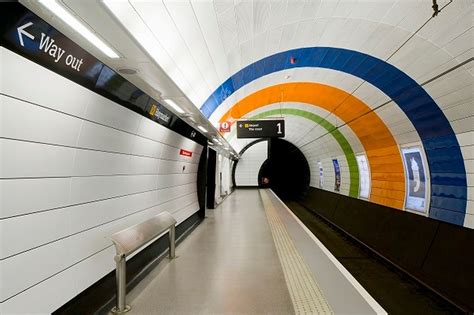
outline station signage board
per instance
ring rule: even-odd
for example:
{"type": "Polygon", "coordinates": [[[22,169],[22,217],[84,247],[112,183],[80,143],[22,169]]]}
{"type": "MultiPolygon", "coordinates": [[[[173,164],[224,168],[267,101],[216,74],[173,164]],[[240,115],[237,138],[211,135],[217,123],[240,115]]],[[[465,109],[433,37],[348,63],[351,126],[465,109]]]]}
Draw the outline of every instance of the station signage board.
{"type": "Polygon", "coordinates": [[[2,24],[0,28],[2,44],[3,46],[60,74],[69,78],[86,82],[90,79],[97,79],[102,66],[101,62],[43,20],[27,9],[18,3],[15,2],[5,3],[5,6],[0,14],[2,24]]]}
{"type": "Polygon", "coordinates": [[[181,156],[192,157],[192,152],[184,149],[180,149],[180,154],[181,156]]]}
{"type": "Polygon", "coordinates": [[[225,122],[221,122],[219,126],[219,131],[222,132],[230,132],[231,130],[231,123],[228,121],[223,121],[225,122]]]}
{"type": "Polygon", "coordinates": [[[277,119],[273,120],[241,120],[237,121],[237,138],[262,138],[285,137],[285,123],[283,119],[277,119]]]}

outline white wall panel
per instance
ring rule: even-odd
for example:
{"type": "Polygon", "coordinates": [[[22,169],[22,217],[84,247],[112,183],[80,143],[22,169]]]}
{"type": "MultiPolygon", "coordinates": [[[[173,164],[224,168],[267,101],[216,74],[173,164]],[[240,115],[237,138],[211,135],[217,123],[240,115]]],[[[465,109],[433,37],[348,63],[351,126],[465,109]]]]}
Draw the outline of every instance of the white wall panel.
{"type": "Polygon", "coordinates": [[[258,174],[261,167],[263,163],[268,157],[268,141],[262,141],[253,145],[246,150],[241,157],[238,162],[236,167],[235,176],[235,181],[237,186],[258,186],[258,174]]]}
{"type": "Polygon", "coordinates": [[[0,221],[1,232],[2,236],[7,236],[11,239],[15,239],[15,242],[8,241],[6,237],[2,237],[2,246],[0,252],[0,259],[17,254],[21,252],[47,243],[112,221],[120,218],[164,203],[188,195],[193,194],[197,188],[195,182],[191,184],[173,187],[139,194],[131,195],[75,206],[37,213],[25,216],[15,217],[0,221]],[[25,236],[25,229],[29,231],[25,236]]]}
{"type": "MultiPolygon", "coordinates": [[[[130,168],[132,163],[142,160],[152,160],[156,166],[158,164],[158,160],[149,158],[133,156],[92,150],[76,149],[75,154],[74,166],[71,176],[82,176],[105,175],[130,174],[140,174],[141,172],[134,171],[130,168]]],[[[148,172],[152,174],[157,172],[148,172]]]]}
{"type": "Polygon", "coordinates": [[[0,132],[3,137],[54,144],[73,146],[76,144],[83,121],[74,117],[44,108],[13,98],[0,95],[2,102],[2,106],[0,112],[2,119],[2,123],[0,127],[0,132]]]}
{"type": "Polygon", "coordinates": [[[2,193],[0,212],[0,218],[13,216],[55,208],[55,207],[67,205],[69,199],[71,178],[40,178],[38,179],[4,179],[0,180],[0,190],[2,193]]]}
{"type": "Polygon", "coordinates": [[[0,235],[1,239],[0,260],[0,297],[2,313],[33,312],[51,313],[113,269],[113,249],[109,237],[112,233],[145,220],[163,211],[170,211],[180,223],[199,210],[197,195],[197,172],[202,146],[62,77],[0,47],[0,65],[8,65],[2,72],[2,80],[8,79],[8,84],[2,87],[0,141],[2,156],[0,163],[0,235]],[[180,148],[194,152],[191,158],[179,155],[180,148]],[[27,81],[18,80],[19,76],[27,81]]]}
{"type": "Polygon", "coordinates": [[[138,126],[140,123],[143,117],[121,106],[117,106],[117,104],[110,100],[100,95],[92,93],[91,98],[85,112],[81,117],[104,125],[131,133],[137,133],[138,126]]]}
{"type": "Polygon", "coordinates": [[[197,202],[197,195],[193,193],[166,203],[162,205],[153,207],[110,222],[71,236],[27,251],[4,260],[0,261],[0,277],[5,285],[2,290],[0,299],[3,300],[35,284],[55,274],[109,246],[111,242],[109,238],[110,235],[122,229],[143,221],[163,211],[175,212],[197,202]],[[41,261],[41,264],[32,264],[31,261],[41,261]]]}
{"type": "Polygon", "coordinates": [[[20,99],[73,115],[79,116],[84,114],[87,105],[91,99],[91,92],[79,85],[56,74],[51,71],[36,64],[17,55],[12,52],[1,47],[2,52],[2,62],[4,65],[1,75],[4,83],[3,88],[3,92],[8,95],[20,98],[20,99]]]}
{"type": "Polygon", "coordinates": [[[53,177],[68,176],[72,174],[72,169],[76,150],[68,147],[41,144],[7,139],[0,139],[0,146],[2,149],[2,153],[0,161],[0,179],[7,178],[42,177],[53,177]]]}

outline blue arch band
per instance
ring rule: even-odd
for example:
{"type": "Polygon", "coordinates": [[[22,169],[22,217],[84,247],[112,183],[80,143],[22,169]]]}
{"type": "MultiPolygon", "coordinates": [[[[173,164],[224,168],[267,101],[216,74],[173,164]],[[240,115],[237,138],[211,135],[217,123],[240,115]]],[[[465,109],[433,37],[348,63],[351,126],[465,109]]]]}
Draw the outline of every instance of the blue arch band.
{"type": "Polygon", "coordinates": [[[233,75],[214,91],[201,107],[203,113],[208,119],[216,109],[226,98],[245,85],[265,75],[287,69],[304,67],[325,68],[339,71],[353,75],[372,84],[392,99],[403,111],[415,127],[423,143],[431,174],[431,194],[430,217],[463,226],[466,211],[467,197],[467,181],[463,157],[455,134],[449,122],[439,107],[420,85],[399,69],[384,61],[363,53],[346,49],[327,47],[311,47],[285,51],[264,58],[244,68],[233,75]],[[296,58],[296,62],[291,64],[290,57],[296,58]]]}

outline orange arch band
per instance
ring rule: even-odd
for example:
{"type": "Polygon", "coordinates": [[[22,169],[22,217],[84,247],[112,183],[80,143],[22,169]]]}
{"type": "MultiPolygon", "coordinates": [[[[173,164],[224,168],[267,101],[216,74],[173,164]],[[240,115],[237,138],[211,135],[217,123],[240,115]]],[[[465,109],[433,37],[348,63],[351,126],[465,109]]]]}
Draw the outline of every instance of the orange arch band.
{"type": "Polygon", "coordinates": [[[300,102],[323,108],[337,116],[349,126],[359,139],[365,149],[370,167],[372,184],[370,199],[372,202],[403,210],[405,194],[405,180],[404,169],[397,143],[386,125],[371,108],[357,98],[340,89],[323,84],[306,82],[297,82],[276,85],[265,88],[247,96],[238,102],[220,118],[220,122],[232,119],[239,119],[252,111],[264,106],[281,102],[300,102]]]}

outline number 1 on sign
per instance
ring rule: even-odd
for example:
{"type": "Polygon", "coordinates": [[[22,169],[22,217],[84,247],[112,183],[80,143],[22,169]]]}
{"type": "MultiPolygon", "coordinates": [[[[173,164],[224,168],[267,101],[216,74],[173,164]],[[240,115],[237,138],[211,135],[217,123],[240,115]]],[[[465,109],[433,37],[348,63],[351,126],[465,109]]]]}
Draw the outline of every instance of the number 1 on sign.
{"type": "Polygon", "coordinates": [[[281,123],[277,123],[277,134],[282,134],[281,127],[281,123]]]}

